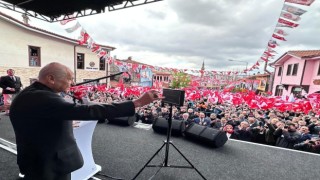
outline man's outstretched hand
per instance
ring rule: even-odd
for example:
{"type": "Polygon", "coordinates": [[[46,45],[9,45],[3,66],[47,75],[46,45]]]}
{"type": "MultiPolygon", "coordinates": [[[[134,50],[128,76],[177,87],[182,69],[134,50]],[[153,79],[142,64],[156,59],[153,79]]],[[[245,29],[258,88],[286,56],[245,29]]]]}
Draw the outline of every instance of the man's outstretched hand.
{"type": "Polygon", "coordinates": [[[132,102],[134,103],[135,107],[140,107],[148,104],[151,103],[156,100],[162,99],[165,97],[160,97],[159,94],[159,92],[155,90],[151,90],[145,93],[137,99],[132,102]]]}

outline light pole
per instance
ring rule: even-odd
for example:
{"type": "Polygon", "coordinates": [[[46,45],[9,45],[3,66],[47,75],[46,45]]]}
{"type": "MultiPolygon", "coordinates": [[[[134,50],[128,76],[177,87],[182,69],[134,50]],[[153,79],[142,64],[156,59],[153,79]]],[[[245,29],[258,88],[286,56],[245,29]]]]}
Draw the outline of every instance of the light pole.
{"type": "Polygon", "coordinates": [[[248,63],[247,61],[243,61],[239,60],[228,59],[228,61],[241,62],[246,64],[246,69],[247,71],[248,63]]]}
{"type": "Polygon", "coordinates": [[[240,62],[245,63],[246,63],[246,69],[247,71],[248,62],[247,61],[243,61],[239,60],[228,59],[228,61],[240,62]]]}

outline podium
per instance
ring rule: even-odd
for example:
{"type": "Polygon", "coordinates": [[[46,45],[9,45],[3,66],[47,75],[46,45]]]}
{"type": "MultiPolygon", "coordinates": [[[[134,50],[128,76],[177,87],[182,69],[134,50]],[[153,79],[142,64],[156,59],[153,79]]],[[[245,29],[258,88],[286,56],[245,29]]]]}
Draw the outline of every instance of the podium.
{"type": "Polygon", "coordinates": [[[97,121],[77,121],[77,127],[74,127],[73,131],[78,146],[83,157],[84,163],[83,167],[71,173],[71,179],[74,180],[86,180],[90,178],[100,171],[101,171],[101,166],[95,164],[92,153],[92,138],[95,127],[97,123],[97,121]]]}

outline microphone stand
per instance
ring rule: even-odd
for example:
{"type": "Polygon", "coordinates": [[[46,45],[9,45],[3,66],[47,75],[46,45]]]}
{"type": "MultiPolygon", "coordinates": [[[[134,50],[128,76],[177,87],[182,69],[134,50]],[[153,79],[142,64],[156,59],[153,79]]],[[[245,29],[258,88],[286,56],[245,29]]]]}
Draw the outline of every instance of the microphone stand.
{"type": "MultiPolygon", "coordinates": [[[[83,82],[78,83],[72,86],[73,87],[85,84],[88,84],[92,82],[99,82],[100,80],[109,78],[119,75],[123,74],[125,72],[119,72],[119,73],[108,75],[110,76],[106,76],[90,80],[83,82]]],[[[83,103],[82,99],[80,99],[74,96],[73,94],[68,93],[66,94],[73,98],[73,101],[76,105],[76,100],[77,100],[81,103],[79,104],[83,104],[83,103]]]]}
{"type": "Polygon", "coordinates": [[[134,177],[132,180],[136,180],[137,178],[142,172],[146,167],[159,167],[160,169],[153,175],[151,179],[164,167],[171,168],[182,168],[193,169],[200,175],[203,180],[207,180],[200,172],[191,162],[173,143],[170,139],[171,138],[172,124],[172,116],[173,114],[172,109],[173,104],[171,103],[169,103],[170,108],[169,109],[168,127],[167,130],[167,140],[164,141],[163,144],[154,154],[140,170],[134,177]],[[172,165],[168,164],[169,156],[169,147],[170,145],[185,159],[190,166],[186,166],[172,165]],[[159,154],[159,153],[164,147],[165,149],[165,157],[162,163],[160,164],[154,165],[156,164],[149,164],[154,158],[155,156],[159,154]]]}
{"type": "Polygon", "coordinates": [[[97,81],[98,82],[100,80],[109,78],[119,75],[123,74],[125,72],[119,72],[119,73],[108,75],[110,76],[106,76],[95,79],[90,80],[83,82],[78,83],[73,86],[77,86],[90,83],[92,82],[96,82],[97,81]]]}

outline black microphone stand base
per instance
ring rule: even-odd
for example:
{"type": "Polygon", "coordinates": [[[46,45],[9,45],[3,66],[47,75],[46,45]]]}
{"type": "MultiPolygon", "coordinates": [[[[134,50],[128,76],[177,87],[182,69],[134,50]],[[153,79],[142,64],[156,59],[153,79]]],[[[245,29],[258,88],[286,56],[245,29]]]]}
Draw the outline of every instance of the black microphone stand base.
{"type": "MultiPolygon", "coordinates": [[[[167,140],[163,142],[163,144],[154,154],[140,170],[134,177],[133,180],[135,180],[141,173],[146,167],[160,167],[160,169],[159,170],[164,167],[173,168],[184,168],[193,169],[205,180],[207,179],[200,173],[200,172],[187,158],[172,142],[171,140],[170,142],[172,123],[172,104],[170,104],[170,112],[168,121],[167,140]],[[184,166],[170,165],[168,164],[169,150],[170,145],[176,149],[179,154],[187,161],[190,166],[184,166]],[[150,165],[149,163],[153,160],[155,156],[159,154],[159,152],[164,148],[166,148],[165,153],[165,158],[162,164],[158,165],[150,165]]],[[[160,171],[157,171],[155,175],[152,176],[154,176],[160,171]]]]}
{"type": "Polygon", "coordinates": [[[133,179],[134,180],[139,176],[146,167],[157,167],[164,168],[162,167],[175,168],[182,168],[193,169],[205,180],[207,180],[206,179],[194,165],[189,161],[175,145],[170,141],[169,143],[166,141],[165,140],[163,144],[156,152],[147,162],[143,167],[135,176],[133,179]],[[168,146],[171,145],[172,145],[183,158],[187,161],[190,166],[183,166],[169,165],[166,163],[167,155],[163,163],[159,165],[153,165],[149,164],[153,159],[164,147],[168,146]]]}

